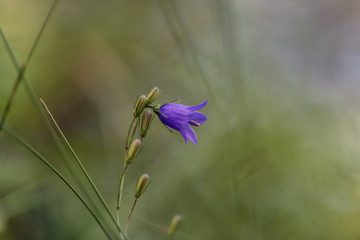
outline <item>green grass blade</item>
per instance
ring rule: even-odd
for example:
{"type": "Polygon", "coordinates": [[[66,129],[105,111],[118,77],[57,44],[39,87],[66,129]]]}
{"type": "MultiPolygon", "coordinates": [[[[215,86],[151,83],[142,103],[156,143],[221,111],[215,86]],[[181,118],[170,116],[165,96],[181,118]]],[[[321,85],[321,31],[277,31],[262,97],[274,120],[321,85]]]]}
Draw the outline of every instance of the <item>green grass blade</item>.
{"type": "Polygon", "coordinates": [[[70,183],[54,166],[50,163],[33,147],[24,139],[21,137],[11,129],[7,127],[4,126],[4,131],[18,142],[25,147],[31,152],[48,167],[65,183],[76,196],[82,203],[90,213],[94,219],[98,224],[108,239],[112,239],[109,233],[105,228],[103,224],[99,219],[94,212],[83,198],[70,183]]]}
{"type": "Polygon", "coordinates": [[[1,25],[0,27],[0,36],[3,42],[4,46],[10,57],[14,66],[15,66],[16,70],[18,71],[20,70],[20,66],[17,61],[15,56],[11,48],[9,43],[6,38],[2,30],[1,25]]]}
{"type": "MultiPolygon", "coordinates": [[[[24,85],[26,92],[32,103],[39,112],[49,132],[55,143],[57,149],[60,155],[71,175],[74,179],[77,185],[78,185],[85,196],[89,201],[95,212],[102,218],[100,211],[90,196],[88,192],[77,175],[70,166],[70,158],[62,145],[62,143],[52,127],[43,108],[41,106],[39,102],[35,92],[27,81],[24,75],[22,74],[22,82],[24,85]]],[[[0,27],[0,36],[2,39],[6,49],[11,59],[14,66],[19,72],[23,73],[23,72],[9,43],[3,32],[0,27]]],[[[38,36],[33,46],[35,47],[40,38],[38,36]]],[[[11,104],[7,104],[7,110],[9,112],[11,104]]],[[[52,12],[49,12],[46,19],[48,20],[52,12]]],[[[42,33],[46,24],[43,24],[41,29],[42,33]]],[[[17,85],[16,88],[21,81],[16,81],[17,85]]],[[[9,114],[2,114],[6,118],[9,114]]],[[[50,10],[53,11],[55,3],[50,10]]],[[[16,89],[12,91],[14,96],[16,89]]],[[[32,52],[36,49],[33,47],[32,52]]],[[[29,54],[30,57],[33,54],[29,54]]],[[[6,121],[4,120],[2,124],[6,121]]],[[[21,79],[20,77],[17,79],[21,79]]],[[[11,102],[13,98],[12,96],[11,102]]],[[[37,35],[40,36],[41,34],[37,35]]]]}
{"type": "MultiPolygon", "coordinates": [[[[2,129],[2,128],[10,112],[13,100],[15,96],[21,81],[22,80],[26,70],[26,68],[31,59],[36,48],[44,31],[46,26],[49,21],[50,17],[54,11],[56,6],[58,2],[58,0],[54,0],[54,1],[46,17],[34,42],[25,62],[23,66],[20,69],[19,65],[16,61],[14,54],[11,54],[11,58],[14,64],[15,61],[15,64],[18,71],[18,74],[10,95],[8,99],[1,118],[0,125],[0,134],[2,129]]],[[[10,46],[7,41],[3,40],[5,39],[6,39],[3,32],[0,27],[0,32],[1,38],[2,38],[6,49],[7,49],[8,53],[10,49],[10,46]]]]}
{"type": "Polygon", "coordinates": [[[63,140],[64,141],[71,152],[74,158],[78,164],[82,171],[84,175],[92,187],[94,191],[104,207],[114,223],[125,239],[127,240],[127,237],[124,231],[121,226],[117,222],[114,216],[111,212],[107,204],[89,175],[85,168],[80,160],[72,147],[60,128],[55,119],[43,100],[41,99],[40,99],[51,119],[58,132],[61,136],[63,140]]]}
{"type": "Polygon", "coordinates": [[[0,133],[7,118],[9,114],[11,109],[12,103],[16,94],[17,90],[24,75],[24,73],[26,68],[25,66],[27,65],[24,65],[18,72],[18,74],[16,80],[14,84],[11,92],[4,109],[0,122],[0,133]]]}
{"type": "Polygon", "coordinates": [[[43,33],[50,18],[53,14],[59,1],[60,0],[54,0],[42,25],[40,29],[38,34],[37,35],[35,40],[29,53],[26,60],[26,64],[28,64],[30,61],[36,48],[37,47],[43,33]]]}

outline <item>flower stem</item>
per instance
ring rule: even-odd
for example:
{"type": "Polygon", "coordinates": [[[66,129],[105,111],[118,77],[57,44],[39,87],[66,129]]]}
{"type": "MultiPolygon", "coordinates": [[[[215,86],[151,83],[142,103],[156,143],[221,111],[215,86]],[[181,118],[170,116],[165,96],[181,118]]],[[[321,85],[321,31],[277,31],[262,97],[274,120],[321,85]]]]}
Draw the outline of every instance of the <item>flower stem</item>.
{"type": "Polygon", "coordinates": [[[136,197],[132,207],[126,223],[125,230],[124,230],[126,234],[128,227],[128,225],[130,221],[130,219],[134,209],[137,202],[138,197],[137,199],[136,197]]]}
{"type": "Polygon", "coordinates": [[[133,118],[132,122],[131,123],[127,134],[126,143],[126,150],[128,150],[129,142],[128,143],[130,133],[134,122],[136,118],[133,118]]]}
{"type": "MultiPolygon", "coordinates": [[[[126,161],[126,156],[124,160],[124,165],[123,170],[120,177],[118,188],[117,198],[116,217],[117,224],[120,225],[119,215],[119,211],[122,197],[123,188],[124,184],[124,180],[125,174],[128,168],[128,165],[126,161]]],[[[139,117],[134,117],[132,120],[130,125],[128,131],[126,139],[126,145],[125,150],[126,148],[126,154],[127,154],[129,146],[135,134],[139,121],[139,117]],[[133,131],[129,142],[129,139],[131,131],[132,129],[133,131]],[[134,128],[132,127],[136,119],[136,124],[134,128]]]]}
{"type": "MultiPolygon", "coordinates": [[[[125,174],[128,167],[128,163],[127,165],[126,160],[124,160],[124,167],[120,177],[118,189],[117,198],[116,218],[117,224],[120,225],[120,221],[119,217],[120,211],[120,207],[122,196],[124,181],[125,174]]],[[[121,235],[122,240],[123,240],[122,236],[121,235]]],[[[125,234],[127,233],[125,232],[124,232],[125,234]]]]}
{"type": "Polygon", "coordinates": [[[118,190],[117,205],[117,210],[119,210],[121,198],[123,185],[123,180],[125,176],[125,173],[129,165],[127,164],[125,164],[125,165],[120,178],[118,190]]]}
{"type": "Polygon", "coordinates": [[[136,132],[138,125],[139,125],[140,117],[137,117],[136,119],[136,123],[134,128],[132,134],[130,141],[130,143],[131,143],[136,132]]]}

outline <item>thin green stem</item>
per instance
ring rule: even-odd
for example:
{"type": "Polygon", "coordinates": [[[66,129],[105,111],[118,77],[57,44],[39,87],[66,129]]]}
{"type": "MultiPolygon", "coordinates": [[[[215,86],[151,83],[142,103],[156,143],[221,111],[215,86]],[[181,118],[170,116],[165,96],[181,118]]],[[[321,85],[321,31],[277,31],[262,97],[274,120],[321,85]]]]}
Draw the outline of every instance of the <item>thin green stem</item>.
{"type": "Polygon", "coordinates": [[[12,50],[2,30],[0,26],[0,36],[7,51],[12,61],[12,62],[18,71],[20,70],[20,67],[18,63],[17,62],[15,55],[14,55],[12,50]]]}
{"type": "Polygon", "coordinates": [[[129,144],[128,139],[129,141],[129,136],[134,122],[136,118],[133,118],[132,122],[131,123],[127,134],[126,141],[126,150],[128,150],[129,144]]]}
{"type": "Polygon", "coordinates": [[[125,228],[125,234],[127,232],[128,226],[133,212],[136,204],[137,202],[138,197],[137,199],[136,197],[132,207],[127,220],[125,228]]]}
{"type": "Polygon", "coordinates": [[[26,67],[26,65],[22,65],[24,66],[19,70],[16,80],[14,84],[10,95],[8,99],[2,115],[0,123],[0,133],[1,131],[3,126],[8,116],[15,96],[18,88],[23,77],[26,67]]]}
{"type": "Polygon", "coordinates": [[[18,142],[28,149],[31,152],[40,160],[54,172],[70,189],[82,203],[90,213],[98,224],[108,239],[112,239],[110,235],[94,212],[82,197],[62,174],[51,164],[33,147],[24,139],[12,130],[10,128],[4,127],[4,131],[18,142]]]}
{"type": "Polygon", "coordinates": [[[135,134],[140,121],[140,120],[139,116],[137,119],[136,117],[136,124],[133,130],[132,135],[130,140],[130,144],[131,143],[135,134]]]}
{"type": "Polygon", "coordinates": [[[60,128],[55,119],[42,99],[40,99],[49,115],[57,130],[66,144],[82,171],[88,181],[99,199],[111,218],[118,229],[121,232],[125,239],[127,239],[127,238],[123,230],[120,225],[116,222],[115,218],[111,213],[109,208],[102,196],[97,188],[86,170],[77,155],[60,128]]]}
{"type": "MultiPolygon", "coordinates": [[[[22,74],[22,81],[15,81],[18,83],[22,82],[23,83],[28,96],[30,100],[35,107],[39,112],[45,125],[49,132],[55,143],[56,148],[65,164],[66,167],[69,171],[71,175],[74,179],[76,183],[80,188],[94,209],[95,212],[103,219],[97,206],[89,195],[88,191],[84,186],[82,182],[78,176],[73,170],[70,166],[70,161],[69,157],[61,143],[58,136],[53,129],[48,121],[47,116],[40,104],[36,95],[34,91],[31,87],[27,81],[25,76],[22,74]]],[[[13,51],[3,32],[0,27],[0,36],[11,59],[14,66],[19,73],[24,71],[23,70],[18,63],[13,51]]],[[[7,114],[3,114],[3,118],[7,116],[7,114]]],[[[5,120],[3,120],[4,125],[5,120]]],[[[9,104],[6,105],[10,106],[9,104]]]]}
{"type": "MultiPolygon", "coordinates": [[[[129,165],[127,163],[125,159],[124,162],[124,166],[123,171],[120,178],[119,183],[117,199],[116,217],[116,219],[119,226],[120,224],[120,207],[122,196],[124,183],[124,179],[125,177],[126,171],[129,165]]],[[[125,233],[126,235],[126,230],[125,233]]],[[[124,240],[123,238],[122,240],[124,240]]],[[[122,236],[121,237],[122,239],[122,236]]]]}
{"type": "Polygon", "coordinates": [[[121,189],[122,191],[122,186],[124,177],[127,169],[129,165],[127,164],[125,164],[119,181],[118,191],[117,200],[117,210],[119,210],[121,198],[122,193],[121,189]]]}
{"type": "Polygon", "coordinates": [[[167,234],[168,238],[166,239],[171,240],[173,239],[175,234],[167,234]]]}
{"type": "MultiPolygon", "coordinates": [[[[128,167],[128,165],[126,161],[126,157],[125,157],[123,170],[121,174],[118,187],[117,200],[116,215],[117,223],[120,224],[119,221],[119,212],[122,196],[123,189],[124,183],[125,174],[128,167]]],[[[126,139],[126,153],[127,155],[129,145],[131,142],[133,138],[137,128],[137,126],[139,122],[139,117],[134,117],[129,127],[126,139]],[[136,124],[133,130],[133,131],[129,144],[129,138],[131,130],[135,121],[136,119],[136,124]]]]}
{"type": "MultiPolygon", "coordinates": [[[[121,172],[118,188],[117,199],[117,209],[116,213],[118,225],[119,223],[119,210],[121,202],[123,189],[124,183],[124,179],[126,171],[128,167],[128,163],[127,165],[126,160],[125,158],[122,174],[121,172]]],[[[127,155],[129,145],[131,142],[137,128],[137,126],[139,122],[139,117],[134,117],[132,120],[130,125],[128,131],[126,139],[126,153],[127,155]],[[129,139],[130,133],[133,127],[135,121],[136,119],[136,124],[133,130],[133,132],[129,143],[129,139]]]]}
{"type": "MultiPolygon", "coordinates": [[[[36,95],[34,91],[28,83],[24,75],[24,71],[23,70],[22,77],[25,89],[30,99],[33,104],[39,111],[46,126],[55,142],[57,148],[60,154],[64,161],[68,159],[68,157],[58,137],[51,126],[47,119],[46,114],[40,104],[36,95]]],[[[55,0],[54,1],[43,23],[39,32],[29,53],[27,58],[26,63],[30,62],[30,61],[43,33],[48,22],[55,9],[56,6],[59,1],[55,0]]],[[[4,43],[6,49],[11,59],[13,64],[18,71],[21,72],[21,69],[11,48],[4,34],[0,27],[0,36],[4,43]]],[[[121,227],[116,224],[115,219],[108,209],[108,212],[116,226],[121,233],[121,227]]],[[[79,184],[82,189],[86,195],[86,188],[79,184]]],[[[96,205],[93,202],[91,198],[88,198],[93,205],[96,209],[96,205]]],[[[76,174],[71,173],[75,179],[77,178],[76,174]]],[[[16,82],[17,86],[21,81],[20,80],[16,82]]],[[[67,167],[71,170],[71,169],[67,163],[67,167]]],[[[125,236],[123,237],[126,239],[128,238],[125,236]]],[[[7,114],[4,118],[6,119],[7,114]]],[[[13,92],[15,93],[17,89],[13,92]]]]}
{"type": "MultiPolygon", "coordinates": [[[[21,81],[23,78],[25,73],[26,67],[30,61],[37,46],[39,41],[52,14],[53,13],[58,2],[58,0],[54,0],[54,1],[45,19],[35,40],[24,64],[20,69],[20,67],[17,63],[15,64],[18,71],[18,75],[14,84],[10,95],[7,101],[7,103],[3,112],[0,123],[0,133],[1,131],[3,126],[10,112],[13,100],[15,96],[21,81]]],[[[3,32],[0,27],[0,35],[8,52],[11,52],[10,46],[6,40],[5,42],[5,37],[3,32]]],[[[12,59],[13,63],[16,62],[15,56],[11,53],[10,55],[12,59]]]]}
{"type": "Polygon", "coordinates": [[[32,57],[35,50],[39,42],[49,20],[53,13],[56,8],[57,4],[58,4],[59,0],[54,0],[46,17],[34,42],[26,60],[26,63],[28,63],[32,57]]]}

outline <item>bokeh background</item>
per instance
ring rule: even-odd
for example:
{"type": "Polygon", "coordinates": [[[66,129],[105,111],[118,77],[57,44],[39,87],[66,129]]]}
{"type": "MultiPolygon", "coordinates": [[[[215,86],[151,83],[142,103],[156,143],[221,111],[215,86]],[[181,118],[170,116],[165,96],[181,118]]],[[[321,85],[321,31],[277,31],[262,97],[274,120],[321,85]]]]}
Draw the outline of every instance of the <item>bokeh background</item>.
{"type": "MultiPolygon", "coordinates": [[[[210,103],[201,111],[208,116],[208,122],[196,129],[199,145],[185,144],[179,132],[171,134],[156,118],[145,141],[142,152],[130,168],[126,178],[121,220],[124,224],[131,206],[137,178],[143,173],[149,173],[153,182],[137,204],[129,230],[130,239],[167,239],[163,232],[174,214],[181,213],[184,219],[175,240],[238,239],[264,240],[295,239],[355,240],[360,238],[360,123],[359,119],[360,35],[360,1],[310,0],[258,0],[254,1],[224,0],[197,1],[91,0],[60,0],[34,53],[25,75],[38,97],[43,98],[106,200],[114,211],[118,180],[122,168],[126,132],[131,121],[133,104],[138,95],[145,94],[154,86],[159,86],[163,97],[157,102],[164,103],[177,99],[188,105],[196,105],[208,99],[210,103]]],[[[106,239],[92,217],[63,183],[31,153],[5,133],[0,134],[0,239],[106,239]]],[[[1,0],[0,5],[0,25],[20,62],[24,61],[52,4],[51,0],[1,0]]],[[[18,132],[74,183],[40,115],[21,84],[6,124],[18,132]]],[[[17,75],[3,44],[0,44],[0,110],[4,108],[17,75]]],[[[73,169],[81,175],[74,163],[73,169]]]]}

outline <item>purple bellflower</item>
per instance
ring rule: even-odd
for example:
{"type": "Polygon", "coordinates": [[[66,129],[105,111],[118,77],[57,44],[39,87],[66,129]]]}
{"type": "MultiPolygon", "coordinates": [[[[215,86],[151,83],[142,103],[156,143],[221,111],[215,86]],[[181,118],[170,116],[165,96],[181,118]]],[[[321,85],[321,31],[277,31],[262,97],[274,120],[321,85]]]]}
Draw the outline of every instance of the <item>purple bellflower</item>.
{"type": "Polygon", "coordinates": [[[174,103],[170,103],[162,105],[158,105],[154,107],[154,112],[156,113],[163,124],[181,133],[184,139],[186,144],[188,143],[188,139],[196,145],[197,143],[197,137],[195,131],[190,126],[199,126],[203,124],[208,119],[205,115],[197,111],[201,109],[207,105],[208,99],[206,101],[196,106],[188,106],[174,103]]]}

